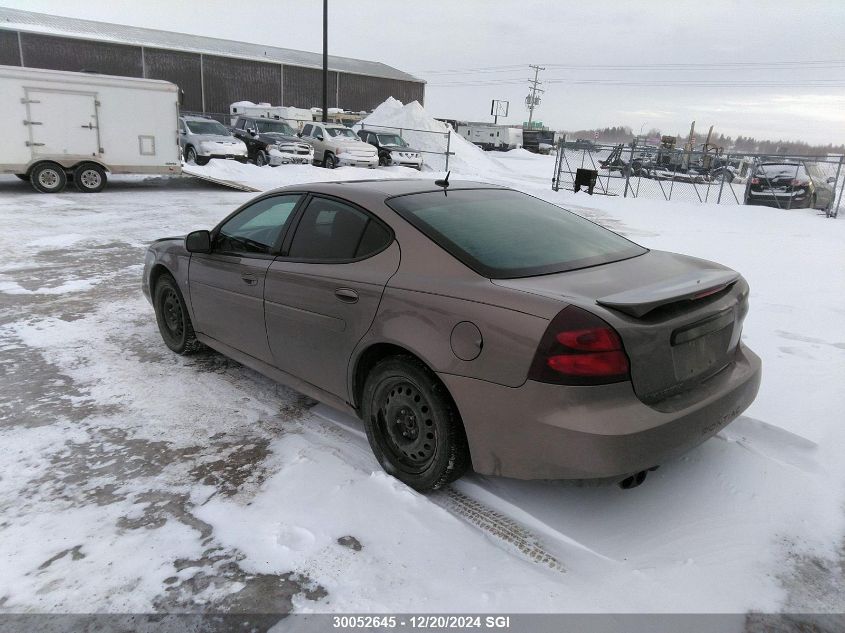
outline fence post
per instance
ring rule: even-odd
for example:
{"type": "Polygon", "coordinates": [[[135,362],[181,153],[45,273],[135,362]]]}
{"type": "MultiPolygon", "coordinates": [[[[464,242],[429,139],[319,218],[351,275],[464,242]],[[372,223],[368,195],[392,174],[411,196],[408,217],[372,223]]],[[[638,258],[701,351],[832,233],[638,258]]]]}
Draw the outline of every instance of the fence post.
{"type": "Polygon", "coordinates": [[[447,130],[447,138],[446,159],[445,164],[447,173],[449,170],[450,147],[451,139],[451,130],[447,130]]]}
{"type": "Polygon", "coordinates": [[[726,159],[722,168],[722,176],[719,190],[717,198],[717,205],[720,204],[723,190],[726,178],[725,177],[728,171],[727,167],[731,166],[730,165],[730,154],[728,154],[726,159]]]}
{"type": "Polygon", "coordinates": [[[625,186],[623,194],[623,198],[627,198],[627,192],[629,187],[630,175],[631,173],[634,154],[634,150],[636,145],[636,139],[633,139],[631,145],[631,149],[629,161],[626,169],[626,173],[625,186]]]}
{"type": "MultiPolygon", "coordinates": [[[[838,214],[842,199],[843,191],[845,188],[845,177],[843,177],[840,186],[839,196],[836,203],[836,210],[832,213],[832,217],[834,218],[838,217],[838,214]]],[[[842,164],[845,159],[845,156],[840,156],[839,166],[837,170],[837,178],[839,175],[841,170],[842,164]]],[[[836,184],[834,184],[834,196],[835,194],[835,188],[836,184]]],[[[831,205],[831,211],[833,206],[831,205]]]]}

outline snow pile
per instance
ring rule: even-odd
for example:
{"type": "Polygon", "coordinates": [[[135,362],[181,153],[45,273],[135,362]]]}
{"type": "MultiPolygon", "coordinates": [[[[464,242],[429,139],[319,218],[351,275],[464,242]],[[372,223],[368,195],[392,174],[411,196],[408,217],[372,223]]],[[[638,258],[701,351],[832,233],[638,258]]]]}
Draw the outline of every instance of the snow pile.
{"type": "MultiPolygon", "coordinates": [[[[435,119],[416,101],[405,105],[391,96],[376,108],[370,115],[354,126],[355,131],[371,125],[376,131],[393,132],[400,132],[405,141],[413,148],[421,151],[442,153],[446,151],[447,141],[446,135],[451,129],[450,151],[455,153],[450,157],[449,167],[451,171],[466,175],[484,175],[502,170],[501,165],[478,147],[456,134],[449,125],[435,119]]],[[[444,154],[423,154],[424,168],[436,171],[445,171],[446,163],[444,154]]]]}

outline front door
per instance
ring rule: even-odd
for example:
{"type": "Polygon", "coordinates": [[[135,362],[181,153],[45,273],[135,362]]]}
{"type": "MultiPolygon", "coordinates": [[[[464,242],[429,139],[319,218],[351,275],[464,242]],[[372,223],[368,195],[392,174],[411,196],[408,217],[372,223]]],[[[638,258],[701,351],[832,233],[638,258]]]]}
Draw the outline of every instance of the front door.
{"type": "Polygon", "coordinates": [[[247,206],[227,220],[214,232],[211,254],[192,254],[189,270],[189,287],[195,329],[199,332],[264,362],[272,362],[265,329],[263,298],[267,271],[278,251],[284,231],[301,196],[297,193],[263,198],[247,206]]]}
{"type": "Polygon", "coordinates": [[[268,340],[276,367],[348,401],[347,376],[348,364],[353,350],[372,324],[386,284],[399,266],[399,249],[389,229],[373,216],[350,204],[333,198],[314,196],[309,201],[282,255],[271,264],[267,272],[265,291],[265,310],[268,340]]]}
{"type": "Polygon", "coordinates": [[[95,93],[67,92],[62,91],[27,89],[28,124],[33,158],[49,155],[53,156],[86,157],[97,156],[99,152],[99,134],[95,93]]]}

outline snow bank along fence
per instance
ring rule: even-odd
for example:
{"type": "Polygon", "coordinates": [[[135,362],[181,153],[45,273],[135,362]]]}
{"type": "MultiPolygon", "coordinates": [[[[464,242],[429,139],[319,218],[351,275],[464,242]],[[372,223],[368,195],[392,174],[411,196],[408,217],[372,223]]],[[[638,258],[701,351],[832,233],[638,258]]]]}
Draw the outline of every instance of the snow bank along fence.
{"type": "Polygon", "coordinates": [[[748,204],[752,182],[763,185],[764,192],[773,198],[770,206],[788,209],[799,206],[792,198],[797,189],[794,185],[808,170],[832,189],[833,195],[831,202],[824,211],[828,217],[837,217],[842,202],[843,186],[845,182],[845,156],[835,155],[820,156],[755,154],[742,152],[730,153],[669,148],[656,145],[633,142],[613,145],[588,143],[583,141],[568,142],[565,137],[557,143],[552,188],[573,190],[578,169],[594,170],[598,173],[592,193],[597,194],[719,204],[738,205],[748,204]],[[760,168],[765,163],[783,163],[786,169],[795,169],[795,176],[789,185],[771,183],[769,171],[760,168]]]}
{"type": "Polygon", "coordinates": [[[388,130],[397,132],[401,138],[406,131],[429,134],[442,138],[443,151],[425,150],[417,149],[411,144],[411,149],[416,152],[423,154],[430,154],[445,156],[445,167],[444,171],[449,171],[449,158],[455,153],[451,151],[451,139],[452,131],[451,126],[446,132],[442,132],[412,128],[406,128],[391,126],[383,126],[360,122],[361,130],[367,129],[376,132],[388,130]]]}

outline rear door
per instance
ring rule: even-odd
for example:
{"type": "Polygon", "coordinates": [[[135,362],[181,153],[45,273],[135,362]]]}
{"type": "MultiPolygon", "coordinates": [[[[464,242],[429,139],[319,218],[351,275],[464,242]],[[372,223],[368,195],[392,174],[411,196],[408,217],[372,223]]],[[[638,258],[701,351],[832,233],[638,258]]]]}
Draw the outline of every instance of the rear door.
{"type": "Polygon", "coordinates": [[[96,93],[39,89],[26,89],[28,119],[27,120],[33,157],[48,156],[88,157],[99,155],[100,151],[96,93]]]}
{"type": "Polygon", "coordinates": [[[266,336],[263,300],[266,273],[281,245],[281,240],[302,196],[298,194],[286,194],[261,199],[242,209],[222,224],[213,236],[213,251],[209,254],[192,254],[189,272],[189,287],[195,327],[197,331],[262,361],[273,363],[266,336]]]}
{"type": "Polygon", "coordinates": [[[399,249],[389,228],[362,209],[339,199],[315,195],[311,197],[282,249],[282,254],[268,268],[265,289],[265,314],[270,348],[277,367],[341,398],[348,399],[347,368],[352,351],[370,327],[377,311],[385,285],[399,267],[399,249]]]}

